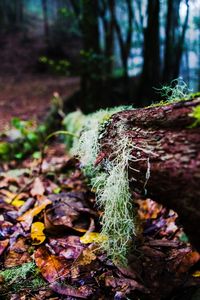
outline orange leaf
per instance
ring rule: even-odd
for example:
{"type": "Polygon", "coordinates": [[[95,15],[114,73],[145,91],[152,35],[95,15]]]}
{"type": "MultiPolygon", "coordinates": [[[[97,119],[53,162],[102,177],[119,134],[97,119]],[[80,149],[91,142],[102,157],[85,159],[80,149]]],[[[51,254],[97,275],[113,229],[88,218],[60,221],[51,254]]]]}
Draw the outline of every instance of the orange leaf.
{"type": "Polygon", "coordinates": [[[49,199],[45,198],[41,201],[41,204],[37,206],[32,209],[29,210],[17,219],[17,220],[25,223],[23,225],[27,231],[30,227],[32,223],[34,216],[38,215],[46,206],[52,203],[49,199]]]}
{"type": "Polygon", "coordinates": [[[49,253],[49,252],[44,246],[37,249],[34,254],[34,259],[37,266],[39,268],[42,275],[47,281],[52,283],[53,282],[62,277],[66,276],[69,272],[68,266],[65,260],[49,253]]]}
{"type": "Polygon", "coordinates": [[[7,240],[0,241],[0,255],[3,253],[9,244],[9,239],[5,239],[7,240]]]}
{"type": "Polygon", "coordinates": [[[190,251],[192,252],[188,252],[183,258],[178,268],[177,272],[180,273],[184,273],[188,272],[191,267],[200,260],[200,255],[199,253],[195,251],[190,251]]]}

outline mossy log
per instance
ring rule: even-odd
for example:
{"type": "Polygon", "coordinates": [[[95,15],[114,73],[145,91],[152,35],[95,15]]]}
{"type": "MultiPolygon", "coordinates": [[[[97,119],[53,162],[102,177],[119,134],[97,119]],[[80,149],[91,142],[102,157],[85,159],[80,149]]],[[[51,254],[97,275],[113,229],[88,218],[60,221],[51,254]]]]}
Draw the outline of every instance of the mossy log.
{"type": "Polygon", "coordinates": [[[200,98],[194,99],[196,100],[175,102],[167,105],[150,107],[142,109],[130,110],[117,113],[113,115],[109,123],[103,136],[100,140],[101,150],[97,160],[98,165],[104,158],[111,160],[117,140],[128,136],[131,142],[133,159],[129,164],[129,174],[131,189],[135,192],[150,198],[177,212],[185,231],[194,247],[200,252],[200,128],[192,126],[196,120],[192,116],[192,110],[200,104],[200,98]]]}

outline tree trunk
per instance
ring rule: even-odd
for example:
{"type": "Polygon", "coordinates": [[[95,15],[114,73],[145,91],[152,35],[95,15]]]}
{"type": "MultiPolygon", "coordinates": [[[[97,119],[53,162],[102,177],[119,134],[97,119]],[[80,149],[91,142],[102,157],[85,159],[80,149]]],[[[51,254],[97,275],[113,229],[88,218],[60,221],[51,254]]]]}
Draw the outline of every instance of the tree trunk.
{"type": "MultiPolygon", "coordinates": [[[[160,5],[159,0],[148,0],[148,20],[147,27],[144,32],[144,52],[143,56],[144,56],[143,68],[142,72],[140,89],[139,94],[139,98],[146,99],[153,97],[155,98],[155,93],[153,88],[158,84],[160,76],[160,52],[159,29],[159,17],[160,5]]],[[[150,103],[146,100],[144,104],[146,105],[150,103]]]]}
{"type": "Polygon", "coordinates": [[[190,115],[194,107],[200,104],[200,97],[192,101],[182,101],[168,105],[135,110],[125,111],[115,114],[112,118],[107,128],[104,137],[100,140],[101,147],[101,151],[97,161],[99,162],[101,156],[105,159],[111,159],[118,140],[124,137],[129,137],[132,145],[132,153],[133,160],[129,162],[129,173],[131,188],[134,192],[154,200],[176,211],[185,230],[196,249],[200,251],[200,225],[200,142],[200,127],[190,128],[195,119],[190,115]]]}
{"type": "Polygon", "coordinates": [[[47,46],[49,45],[49,29],[48,14],[47,4],[47,0],[42,0],[43,17],[44,31],[45,38],[47,46]]]}
{"type": "MultiPolygon", "coordinates": [[[[164,63],[163,78],[163,82],[168,83],[170,82],[178,76],[174,77],[175,75],[174,67],[176,64],[176,68],[177,70],[176,56],[176,52],[179,40],[179,21],[180,17],[179,14],[180,4],[181,0],[168,0],[167,22],[165,36],[166,34],[165,41],[165,46],[164,63]]],[[[179,65],[178,68],[179,70],[179,65]]]]}
{"type": "Polygon", "coordinates": [[[113,67],[114,45],[114,32],[115,26],[112,12],[115,10],[115,2],[112,0],[108,1],[103,1],[102,4],[102,9],[99,9],[101,19],[102,19],[104,34],[104,39],[105,47],[104,54],[107,61],[106,62],[106,66],[105,70],[106,74],[105,74],[107,78],[111,78],[112,77],[113,67]],[[107,12],[109,12],[109,19],[107,13],[107,12]]]}
{"type": "Polygon", "coordinates": [[[87,107],[89,111],[93,111],[95,102],[101,102],[103,97],[102,96],[103,91],[102,84],[102,61],[100,61],[99,31],[98,18],[98,1],[88,0],[82,0],[82,21],[81,26],[83,41],[83,46],[81,76],[81,97],[84,102],[85,107],[87,107]]]}
{"type": "Polygon", "coordinates": [[[186,1],[187,8],[186,15],[182,30],[179,40],[178,45],[177,43],[176,56],[175,54],[176,59],[174,67],[174,73],[173,77],[176,78],[179,76],[180,70],[181,61],[184,49],[185,37],[188,25],[189,15],[189,5],[188,0],[186,0],[186,1]]]}

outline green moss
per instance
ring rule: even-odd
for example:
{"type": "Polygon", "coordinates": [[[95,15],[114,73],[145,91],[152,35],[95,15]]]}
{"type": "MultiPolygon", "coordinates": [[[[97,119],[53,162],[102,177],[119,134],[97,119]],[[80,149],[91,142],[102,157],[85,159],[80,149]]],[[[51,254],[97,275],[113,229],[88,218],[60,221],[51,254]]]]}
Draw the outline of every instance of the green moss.
{"type": "Polygon", "coordinates": [[[196,98],[200,97],[200,92],[195,92],[197,93],[193,93],[189,94],[188,98],[190,99],[188,100],[192,100],[196,98]]]}
{"type": "Polygon", "coordinates": [[[2,276],[4,280],[3,293],[4,293],[8,291],[15,291],[17,292],[25,288],[29,288],[32,290],[36,289],[42,286],[46,285],[46,283],[42,278],[38,269],[35,264],[35,263],[31,262],[29,263],[25,263],[18,267],[11,268],[5,269],[6,270],[0,272],[0,276],[2,276]]]}
{"type": "Polygon", "coordinates": [[[199,127],[200,125],[200,105],[199,105],[195,107],[194,107],[192,111],[189,115],[189,116],[193,117],[195,121],[194,121],[190,127],[190,128],[199,127]]]}
{"type": "Polygon", "coordinates": [[[193,100],[199,97],[200,97],[200,92],[196,93],[192,93],[187,95],[187,97],[178,99],[174,99],[173,101],[163,100],[159,101],[161,102],[155,103],[154,103],[150,105],[147,107],[145,108],[157,107],[166,106],[172,103],[176,103],[180,102],[185,101],[193,100]]]}

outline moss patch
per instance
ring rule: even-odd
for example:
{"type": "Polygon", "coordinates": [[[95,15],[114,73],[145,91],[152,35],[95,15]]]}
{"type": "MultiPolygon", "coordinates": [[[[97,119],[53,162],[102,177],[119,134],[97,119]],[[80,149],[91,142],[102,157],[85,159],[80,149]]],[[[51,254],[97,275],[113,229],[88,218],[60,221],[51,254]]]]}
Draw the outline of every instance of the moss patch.
{"type": "Polygon", "coordinates": [[[27,288],[33,290],[35,290],[42,286],[46,285],[46,283],[42,278],[38,269],[35,264],[35,263],[31,262],[30,263],[26,263],[18,267],[10,268],[7,269],[3,271],[0,271],[0,275],[3,279],[3,285],[0,291],[1,294],[5,294],[9,292],[18,292],[23,289],[27,288]]]}
{"type": "Polygon", "coordinates": [[[192,128],[199,127],[200,125],[200,105],[199,105],[195,107],[194,107],[192,111],[189,116],[193,117],[195,121],[193,123],[190,127],[192,128]]]}

